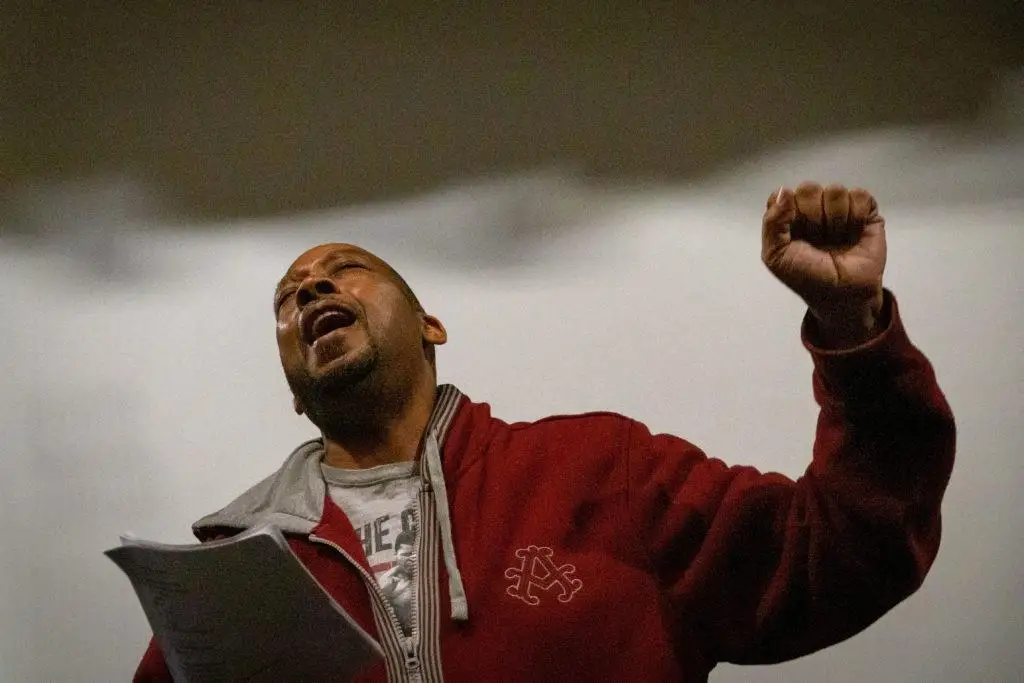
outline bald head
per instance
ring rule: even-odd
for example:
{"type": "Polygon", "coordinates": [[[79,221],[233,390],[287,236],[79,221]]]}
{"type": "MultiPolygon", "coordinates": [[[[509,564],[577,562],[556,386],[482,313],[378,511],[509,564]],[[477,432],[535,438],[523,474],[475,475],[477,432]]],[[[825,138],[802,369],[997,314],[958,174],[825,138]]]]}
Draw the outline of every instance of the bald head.
{"type": "Polygon", "coordinates": [[[411,399],[429,408],[436,386],[435,346],[446,343],[447,334],[438,318],[426,313],[405,280],[381,258],[356,245],[333,243],[308,249],[293,262],[276,288],[274,304],[278,347],[284,372],[292,391],[296,410],[307,415],[328,437],[335,438],[358,425],[365,426],[400,411],[411,399]]]}

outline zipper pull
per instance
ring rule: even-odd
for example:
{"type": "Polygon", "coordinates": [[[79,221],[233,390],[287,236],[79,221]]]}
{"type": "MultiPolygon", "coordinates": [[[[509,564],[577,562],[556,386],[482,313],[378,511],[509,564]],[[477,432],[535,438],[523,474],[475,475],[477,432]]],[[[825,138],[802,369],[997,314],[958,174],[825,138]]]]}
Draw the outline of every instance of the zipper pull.
{"type": "Polygon", "coordinates": [[[421,663],[412,646],[410,646],[406,653],[405,664],[407,673],[410,680],[414,683],[421,680],[420,667],[421,669],[421,663]]]}

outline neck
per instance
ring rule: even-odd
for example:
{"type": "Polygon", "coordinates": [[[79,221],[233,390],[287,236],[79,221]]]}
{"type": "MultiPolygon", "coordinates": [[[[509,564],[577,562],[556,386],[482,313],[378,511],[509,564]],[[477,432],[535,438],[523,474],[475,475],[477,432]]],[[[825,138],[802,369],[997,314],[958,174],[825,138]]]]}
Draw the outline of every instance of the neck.
{"type": "Polygon", "coordinates": [[[324,463],[330,466],[351,469],[361,469],[387,464],[412,461],[417,458],[426,427],[433,409],[437,389],[434,377],[427,377],[407,400],[399,402],[390,409],[385,408],[379,411],[370,419],[358,425],[349,424],[337,429],[321,429],[325,450],[324,463]]]}

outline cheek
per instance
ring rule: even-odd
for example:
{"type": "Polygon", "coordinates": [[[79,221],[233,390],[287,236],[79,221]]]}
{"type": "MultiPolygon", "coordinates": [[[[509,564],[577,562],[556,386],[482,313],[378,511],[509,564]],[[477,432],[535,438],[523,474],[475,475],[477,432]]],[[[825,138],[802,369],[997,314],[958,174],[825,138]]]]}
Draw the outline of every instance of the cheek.
{"type": "Polygon", "coordinates": [[[368,313],[369,330],[372,337],[379,341],[389,342],[402,338],[406,333],[402,318],[387,301],[376,303],[368,313]]]}
{"type": "Polygon", "coordinates": [[[417,320],[400,313],[391,313],[381,318],[381,327],[371,332],[375,342],[380,346],[388,348],[388,354],[405,357],[418,352],[422,345],[422,334],[417,320]]]}
{"type": "Polygon", "coordinates": [[[368,331],[373,341],[379,345],[391,347],[395,352],[407,346],[418,347],[422,335],[419,315],[412,311],[402,294],[395,289],[389,287],[375,290],[370,297],[369,292],[361,300],[367,316],[368,331]]]}
{"type": "Polygon", "coordinates": [[[300,342],[298,332],[296,327],[287,323],[287,321],[277,322],[276,331],[276,339],[280,358],[285,365],[294,364],[301,354],[300,342]]]}

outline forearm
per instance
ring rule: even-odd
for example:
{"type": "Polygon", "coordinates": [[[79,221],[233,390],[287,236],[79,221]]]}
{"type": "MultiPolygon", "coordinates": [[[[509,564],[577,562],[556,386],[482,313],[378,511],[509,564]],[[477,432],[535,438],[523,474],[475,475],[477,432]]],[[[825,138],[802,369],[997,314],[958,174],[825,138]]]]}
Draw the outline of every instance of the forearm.
{"type": "Polygon", "coordinates": [[[804,340],[814,359],[814,392],[821,409],[813,463],[810,470],[825,486],[836,487],[830,493],[834,499],[856,509],[894,514],[893,506],[899,506],[905,514],[936,516],[953,464],[956,431],[953,415],[926,357],[909,341],[900,319],[895,299],[887,293],[883,310],[887,325],[870,340],[849,351],[815,349],[811,339],[811,320],[805,321],[804,340]]]}
{"type": "Polygon", "coordinates": [[[815,394],[821,408],[811,466],[796,484],[779,520],[779,557],[763,559],[771,571],[745,637],[726,655],[733,662],[766,663],[797,657],[838,642],[862,630],[916,590],[934,562],[940,541],[940,506],[952,466],[955,447],[955,426],[951,411],[936,382],[930,363],[907,339],[893,298],[886,294],[887,325],[869,341],[849,351],[811,349],[815,364],[815,394]]]}
{"type": "Polygon", "coordinates": [[[827,350],[810,344],[807,323],[804,338],[815,362],[814,389],[820,412],[812,462],[799,480],[706,459],[686,443],[661,436],[637,441],[632,462],[637,525],[650,519],[656,566],[678,600],[681,613],[702,615],[699,631],[706,639],[702,644],[711,659],[741,663],[768,663],[801,656],[849,637],[871,623],[918,587],[938,551],[939,509],[952,464],[955,441],[953,417],[925,357],[907,340],[892,296],[886,296],[887,326],[870,340],[850,350],[827,350]],[[694,512],[706,525],[706,532],[697,536],[694,512]]]}

